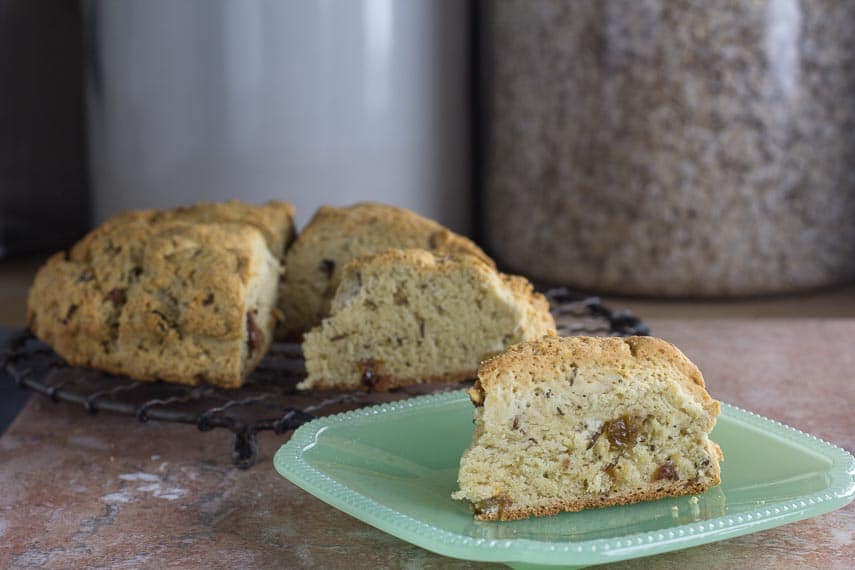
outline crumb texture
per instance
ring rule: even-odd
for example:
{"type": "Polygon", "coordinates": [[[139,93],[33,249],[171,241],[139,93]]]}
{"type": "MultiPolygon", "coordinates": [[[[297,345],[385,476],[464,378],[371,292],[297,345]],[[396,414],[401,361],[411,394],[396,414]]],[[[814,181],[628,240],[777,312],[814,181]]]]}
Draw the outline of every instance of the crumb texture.
{"type": "Polygon", "coordinates": [[[298,337],[321,322],[329,313],[331,301],[341,281],[344,267],[351,261],[360,256],[375,254],[394,248],[418,248],[440,253],[472,255],[491,265],[492,261],[476,244],[464,237],[454,233],[435,222],[405,209],[374,203],[361,203],[349,207],[341,208],[327,206],[321,207],[300,235],[286,257],[286,273],[281,290],[279,307],[286,317],[276,334],[281,337],[298,337]]]}
{"type": "Polygon", "coordinates": [[[393,250],[355,260],[344,269],[340,286],[332,302],[331,316],[305,336],[303,347],[308,375],[300,388],[329,388],[382,390],[401,385],[432,381],[451,381],[474,377],[479,363],[514,343],[555,333],[555,324],[546,301],[524,278],[499,274],[488,264],[473,256],[452,257],[438,256],[427,250],[393,250]]]}
{"type": "Polygon", "coordinates": [[[142,380],[163,380],[189,384],[206,383],[236,388],[268,349],[275,323],[273,316],[281,267],[279,258],[293,236],[293,207],[279,202],[258,206],[232,202],[225,204],[203,204],[174,210],[129,212],[113,218],[83,238],[69,251],[53,255],[37,274],[28,299],[28,319],[33,332],[72,365],[92,367],[142,380]]]}
{"type": "Polygon", "coordinates": [[[701,492],[720,482],[721,450],[708,438],[719,412],[719,404],[707,394],[700,371],[674,346],[657,338],[548,337],[516,345],[482,364],[470,396],[476,407],[472,446],[462,456],[455,498],[468,500],[479,520],[509,520],[701,492]]]}

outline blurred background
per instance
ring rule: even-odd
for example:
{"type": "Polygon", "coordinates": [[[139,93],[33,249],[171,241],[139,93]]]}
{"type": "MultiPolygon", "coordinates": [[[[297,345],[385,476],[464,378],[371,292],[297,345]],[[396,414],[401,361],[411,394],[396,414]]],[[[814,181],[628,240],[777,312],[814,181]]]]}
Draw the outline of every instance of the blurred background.
{"type": "MultiPolygon", "coordinates": [[[[277,199],[295,204],[301,229],[319,206],[378,201],[411,209],[474,239],[504,271],[523,274],[542,288],[561,286],[599,298],[627,324],[631,310],[654,334],[675,342],[703,369],[713,396],[855,450],[855,0],[0,0],[0,360],[12,352],[6,340],[26,327],[26,299],[33,277],[48,255],[72,245],[95,225],[126,209],[164,208],[204,201],[277,199]]],[[[277,490],[278,504],[263,492],[274,488],[260,466],[239,480],[212,446],[164,423],[142,426],[128,417],[104,413],[97,422],[82,416],[96,402],[133,401],[140,423],[153,405],[185,420],[203,392],[173,392],[168,385],[152,400],[98,375],[85,393],[64,387],[77,373],[54,376],[44,394],[76,404],[56,406],[0,378],[0,566],[167,565],[156,560],[319,561],[447,566],[277,490]]],[[[644,567],[853,567],[854,508],[779,531],[650,560],[644,567]]],[[[753,473],[739,473],[740,456],[754,451],[726,449],[733,505],[745,504],[743,490],[777,489],[755,529],[778,523],[775,504],[802,516],[836,501],[824,489],[820,456],[779,472],[780,460],[753,473]],[[810,489],[811,507],[796,509],[790,489],[810,489]]],[[[261,462],[269,462],[282,428],[326,410],[316,399],[273,400],[247,392],[238,400],[225,395],[193,421],[200,430],[217,420],[235,430],[233,458],[255,451],[255,425],[221,412],[255,402],[267,414],[281,402],[275,431],[259,435],[261,462]]],[[[408,478],[444,470],[401,467],[408,478]]],[[[649,524],[651,530],[677,516],[675,509],[649,524]]]]}
{"type": "Polygon", "coordinates": [[[719,2],[600,1],[314,0],[145,0],[0,0],[0,326],[24,325],[26,289],[44,256],[69,246],[95,224],[122,210],[234,198],[256,202],[277,199],[294,202],[302,226],[319,205],[375,200],[410,208],[475,238],[506,270],[522,273],[544,285],[562,285],[602,295],[645,316],[855,316],[855,38],[855,3],[839,0],[775,0],[719,2]]]}

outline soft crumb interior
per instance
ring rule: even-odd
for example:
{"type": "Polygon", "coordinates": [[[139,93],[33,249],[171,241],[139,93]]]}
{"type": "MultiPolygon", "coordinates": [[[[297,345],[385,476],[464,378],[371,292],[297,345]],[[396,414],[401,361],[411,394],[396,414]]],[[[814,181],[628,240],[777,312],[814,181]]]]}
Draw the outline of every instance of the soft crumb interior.
{"type": "Polygon", "coordinates": [[[474,374],[481,360],[502,350],[510,344],[524,340],[526,309],[496,275],[480,272],[462,264],[456,269],[428,272],[403,264],[354,274],[342,282],[333,303],[333,315],[305,336],[303,347],[308,375],[301,388],[320,386],[356,387],[371,381],[371,376],[391,376],[408,383],[448,374],[474,374]]]}
{"type": "Polygon", "coordinates": [[[476,509],[487,513],[503,508],[534,508],[575,501],[587,497],[634,493],[662,487],[676,482],[711,483],[718,478],[718,458],[705,430],[709,418],[699,404],[673,383],[657,377],[627,379],[627,376],[567,365],[558,379],[536,382],[534,389],[524,389],[512,382],[498,384],[487,396],[483,406],[475,409],[476,428],[472,446],[462,457],[459,479],[460,489],[454,497],[471,501],[476,509]]]}

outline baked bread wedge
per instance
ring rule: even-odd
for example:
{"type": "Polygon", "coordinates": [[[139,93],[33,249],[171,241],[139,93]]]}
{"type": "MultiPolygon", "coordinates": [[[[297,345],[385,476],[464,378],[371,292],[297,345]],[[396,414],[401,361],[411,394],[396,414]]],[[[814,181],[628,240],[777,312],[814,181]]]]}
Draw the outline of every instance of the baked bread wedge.
{"type": "Polygon", "coordinates": [[[719,403],[708,395],[700,371],[677,348],[663,340],[649,337],[611,338],[579,337],[550,337],[516,345],[482,364],[470,396],[475,405],[473,442],[461,457],[456,499],[470,501],[477,520],[511,520],[703,492],[720,482],[721,449],[708,438],[719,413],[719,403]]]}
{"type": "Polygon", "coordinates": [[[438,256],[426,250],[409,249],[389,251],[355,260],[344,269],[340,286],[332,302],[332,315],[304,336],[303,348],[308,376],[299,388],[386,390],[390,388],[424,382],[451,381],[473,378],[481,361],[514,343],[555,333],[555,324],[546,299],[534,291],[530,283],[521,277],[502,275],[475,256],[452,257],[438,256]]]}
{"type": "Polygon", "coordinates": [[[322,206],[301,233],[288,253],[285,264],[287,269],[282,286],[279,307],[285,317],[277,332],[277,337],[298,338],[329,314],[331,300],[341,280],[344,267],[357,257],[379,253],[391,249],[419,248],[445,254],[472,255],[493,266],[492,261],[480,248],[467,238],[454,233],[435,222],[405,209],[376,203],[362,203],[342,208],[322,206]]]}
{"type": "Polygon", "coordinates": [[[141,380],[160,380],[188,384],[207,383],[224,387],[238,387],[266,352],[272,339],[275,322],[274,312],[281,268],[279,256],[293,235],[292,207],[279,203],[262,206],[233,203],[216,205],[208,204],[178,210],[133,212],[113,218],[86,236],[69,251],[56,254],[39,270],[29,294],[28,313],[31,330],[72,365],[91,367],[141,380]]]}

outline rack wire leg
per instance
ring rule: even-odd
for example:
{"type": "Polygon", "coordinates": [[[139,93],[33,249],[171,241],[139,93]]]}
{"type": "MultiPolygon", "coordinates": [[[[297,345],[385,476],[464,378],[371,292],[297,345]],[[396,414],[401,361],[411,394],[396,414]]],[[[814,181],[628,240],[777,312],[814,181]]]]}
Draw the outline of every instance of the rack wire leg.
{"type": "Polygon", "coordinates": [[[241,469],[248,469],[254,465],[256,460],[258,447],[257,442],[256,431],[248,428],[240,431],[233,432],[232,449],[231,458],[234,465],[241,469]]]}

